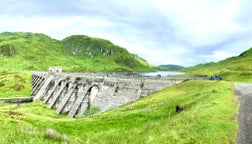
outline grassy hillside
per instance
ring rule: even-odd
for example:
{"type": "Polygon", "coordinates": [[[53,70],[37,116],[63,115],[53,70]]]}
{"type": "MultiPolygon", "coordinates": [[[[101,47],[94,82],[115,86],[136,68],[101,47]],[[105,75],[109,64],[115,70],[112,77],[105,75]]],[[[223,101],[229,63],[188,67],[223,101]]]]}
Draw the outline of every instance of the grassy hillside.
{"type": "Polygon", "coordinates": [[[92,38],[85,36],[78,35],[69,37],[61,41],[56,40],[49,37],[43,34],[29,33],[18,32],[12,33],[10,32],[0,33],[0,63],[1,67],[0,70],[47,70],[49,66],[62,66],[64,71],[146,71],[156,69],[145,61],[140,61],[135,55],[131,54],[125,49],[115,45],[110,42],[106,40],[96,38],[92,38]]]}
{"type": "Polygon", "coordinates": [[[7,71],[0,71],[0,98],[17,97],[26,97],[30,95],[31,83],[31,73],[27,72],[7,71]]]}
{"type": "Polygon", "coordinates": [[[235,143],[237,128],[237,106],[234,102],[232,85],[228,82],[196,81],[188,81],[163,90],[129,105],[102,113],[87,117],[83,117],[75,119],[68,118],[64,115],[56,115],[54,110],[48,109],[46,105],[41,102],[32,103],[18,108],[14,105],[10,105],[0,104],[0,119],[2,124],[0,126],[0,143],[39,143],[116,143],[167,143],[171,144],[184,143],[235,143]],[[175,111],[177,104],[185,109],[178,112],[175,111]]]}
{"type": "Polygon", "coordinates": [[[196,74],[205,75],[212,76],[210,75],[221,74],[224,79],[232,81],[243,81],[252,82],[252,48],[251,48],[246,51],[242,53],[238,56],[229,58],[224,60],[217,63],[210,63],[197,65],[193,67],[188,68],[185,70],[191,74],[191,75],[196,74]]]}
{"type": "Polygon", "coordinates": [[[144,60],[140,58],[136,55],[135,54],[131,54],[124,48],[122,48],[114,44],[107,40],[96,38],[91,38],[87,36],[79,35],[73,35],[62,40],[63,44],[66,46],[66,50],[74,55],[83,57],[84,58],[90,58],[95,59],[96,62],[99,62],[105,65],[110,63],[113,62],[121,66],[126,67],[133,69],[135,69],[135,71],[138,71],[144,68],[155,68],[149,64],[144,60]]]}
{"type": "Polygon", "coordinates": [[[171,65],[159,65],[159,67],[165,69],[165,70],[174,71],[180,71],[184,69],[185,67],[177,65],[173,65],[169,64],[171,65]]]}

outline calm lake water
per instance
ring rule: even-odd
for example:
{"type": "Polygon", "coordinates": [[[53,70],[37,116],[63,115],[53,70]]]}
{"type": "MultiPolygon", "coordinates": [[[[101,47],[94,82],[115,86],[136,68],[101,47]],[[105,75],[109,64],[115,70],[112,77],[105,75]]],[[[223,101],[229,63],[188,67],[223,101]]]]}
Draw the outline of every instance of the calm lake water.
{"type": "Polygon", "coordinates": [[[141,73],[138,75],[145,76],[154,76],[161,75],[162,77],[165,76],[170,76],[182,74],[186,74],[184,72],[180,72],[166,71],[158,71],[156,72],[151,72],[141,73]]]}

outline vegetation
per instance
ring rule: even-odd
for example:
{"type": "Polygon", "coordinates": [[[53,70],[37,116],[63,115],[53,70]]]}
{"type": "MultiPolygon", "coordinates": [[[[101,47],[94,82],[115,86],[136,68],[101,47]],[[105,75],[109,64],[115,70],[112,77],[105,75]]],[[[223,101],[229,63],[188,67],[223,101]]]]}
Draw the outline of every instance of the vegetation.
{"type": "Polygon", "coordinates": [[[75,119],[67,118],[64,114],[60,115],[56,115],[54,110],[48,109],[46,105],[39,101],[17,108],[16,105],[10,105],[0,104],[0,119],[2,123],[0,134],[0,143],[91,143],[167,143],[171,144],[184,143],[236,143],[237,122],[236,118],[237,110],[237,106],[234,102],[234,97],[232,93],[233,89],[231,84],[227,82],[215,81],[188,81],[183,83],[170,87],[138,101],[120,108],[86,117],[82,117],[75,119]],[[179,113],[175,110],[178,105],[184,108],[179,113]]]}
{"type": "Polygon", "coordinates": [[[29,72],[25,72],[19,71],[20,72],[14,71],[0,71],[0,98],[17,97],[25,97],[30,95],[31,83],[31,75],[29,72]]]}
{"type": "Polygon", "coordinates": [[[159,67],[165,69],[165,70],[174,71],[180,71],[184,69],[185,67],[177,65],[159,65],[159,67]]]}
{"type": "Polygon", "coordinates": [[[156,68],[137,56],[133,54],[131,54],[124,48],[117,46],[106,40],[95,38],[91,38],[87,36],[77,35],[71,36],[61,41],[56,40],[49,37],[43,34],[30,33],[16,32],[12,33],[10,32],[0,33],[0,63],[1,67],[0,70],[10,70],[14,71],[19,70],[47,70],[49,66],[62,66],[64,71],[123,71],[148,71],[156,69],[156,68]]]}
{"type": "Polygon", "coordinates": [[[249,49],[238,56],[234,57],[228,58],[217,63],[213,63],[213,62],[205,64],[199,64],[199,65],[187,68],[186,71],[191,75],[207,75],[209,76],[219,74],[226,80],[231,81],[237,81],[252,82],[252,65],[251,67],[252,61],[252,48],[249,49]]]}

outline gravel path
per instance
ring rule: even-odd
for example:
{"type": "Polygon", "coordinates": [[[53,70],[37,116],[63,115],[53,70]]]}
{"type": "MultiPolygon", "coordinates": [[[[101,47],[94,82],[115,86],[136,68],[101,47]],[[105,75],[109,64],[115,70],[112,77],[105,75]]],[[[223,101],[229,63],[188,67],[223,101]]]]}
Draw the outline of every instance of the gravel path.
{"type": "Polygon", "coordinates": [[[240,96],[239,98],[240,104],[239,111],[238,115],[239,129],[237,137],[237,143],[240,144],[252,144],[252,83],[234,83],[234,84],[236,91],[235,90],[236,95],[240,96]]]}

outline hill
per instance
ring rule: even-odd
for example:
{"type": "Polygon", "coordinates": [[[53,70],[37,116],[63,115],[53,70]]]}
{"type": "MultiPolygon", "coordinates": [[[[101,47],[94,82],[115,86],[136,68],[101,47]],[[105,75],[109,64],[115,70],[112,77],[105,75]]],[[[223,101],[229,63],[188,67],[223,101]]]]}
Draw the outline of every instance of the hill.
{"type": "Polygon", "coordinates": [[[173,65],[169,64],[167,65],[159,65],[159,67],[165,69],[165,70],[174,71],[179,71],[184,69],[185,67],[178,65],[173,65]]]}
{"type": "Polygon", "coordinates": [[[246,51],[242,53],[238,56],[228,58],[224,60],[220,61],[216,63],[213,62],[205,64],[201,64],[191,67],[187,68],[186,71],[191,75],[197,74],[198,75],[207,75],[209,76],[219,74],[226,80],[235,81],[248,81],[252,82],[252,48],[251,48],[246,51]]]}
{"type": "Polygon", "coordinates": [[[62,66],[64,71],[143,71],[152,70],[155,68],[137,56],[128,52],[126,49],[115,45],[109,41],[101,39],[88,37],[83,35],[76,35],[68,37],[61,41],[53,39],[46,35],[42,34],[33,33],[13,32],[5,32],[0,34],[0,60],[1,69],[10,70],[47,70],[49,66],[62,66]]]}

